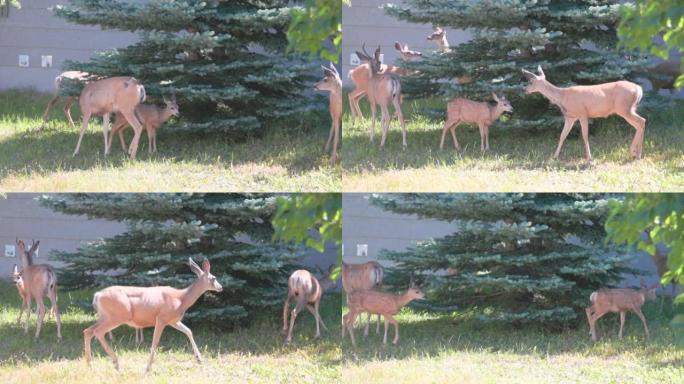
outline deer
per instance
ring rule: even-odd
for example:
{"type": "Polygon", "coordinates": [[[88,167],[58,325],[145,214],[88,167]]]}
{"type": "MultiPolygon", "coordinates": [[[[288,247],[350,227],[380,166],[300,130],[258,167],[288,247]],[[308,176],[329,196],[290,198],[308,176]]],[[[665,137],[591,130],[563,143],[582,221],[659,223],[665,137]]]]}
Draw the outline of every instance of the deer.
{"type": "MultiPolygon", "coordinates": [[[[359,264],[342,264],[342,284],[344,289],[347,294],[359,290],[380,290],[384,275],[384,271],[381,265],[375,261],[359,264]]],[[[368,312],[368,322],[364,330],[364,337],[368,336],[372,315],[368,312]]],[[[377,318],[376,334],[379,334],[379,330],[381,318],[379,314],[377,318]]]]}
{"type": "Polygon", "coordinates": [[[642,158],[643,143],[646,120],[637,113],[636,109],[643,95],[642,87],[629,81],[619,81],[594,85],[574,86],[563,88],[557,87],[547,81],[541,66],[538,66],[536,74],[523,69],[522,73],[528,79],[528,84],[525,90],[526,94],[538,92],[545,96],[551,103],[556,105],[560,108],[565,120],[557,148],[554,155],[554,159],[558,159],[563,143],[576,121],[580,121],[586,161],[591,162],[592,158],[588,139],[589,129],[589,118],[603,118],[614,114],[618,115],[635,128],[635,134],[630,147],[630,152],[633,158],[638,159],[642,158]]]}
{"type": "MultiPolygon", "coordinates": [[[[78,71],[65,71],[58,75],[54,80],[55,90],[53,96],[49,102],[43,116],[43,123],[40,129],[42,129],[47,125],[49,112],[60,99],[59,93],[61,88],[62,81],[65,79],[75,80],[83,82],[87,81],[90,74],[86,72],[78,71]]],[[[71,128],[75,127],[71,114],[71,107],[73,103],[77,98],[73,96],[67,96],[63,110],[71,128]]]]}
{"type": "Polygon", "coordinates": [[[17,238],[16,242],[20,254],[22,258],[22,270],[20,272],[15,269],[16,275],[19,275],[21,279],[21,290],[18,282],[17,284],[20,294],[23,289],[22,302],[22,309],[18,321],[21,319],[23,308],[27,309],[26,323],[23,332],[28,333],[29,324],[31,309],[31,299],[35,299],[37,306],[37,324],[34,338],[37,340],[40,335],[45,315],[45,308],[44,299],[46,292],[51,304],[51,312],[54,312],[57,328],[57,336],[58,340],[62,340],[61,331],[61,319],[58,306],[57,291],[57,278],[53,267],[47,264],[34,264],[33,259],[41,241],[33,241],[31,246],[27,251],[25,243],[17,238]]]}
{"type": "Polygon", "coordinates": [[[427,40],[435,42],[437,46],[439,51],[444,52],[450,52],[450,46],[446,36],[446,30],[441,27],[437,26],[433,26],[433,32],[427,36],[427,40]]]}
{"type": "Polygon", "coordinates": [[[330,274],[335,265],[331,265],[327,274],[323,274],[321,278],[317,278],[309,271],[302,269],[294,271],[290,276],[288,280],[288,292],[283,308],[283,324],[282,333],[287,335],[285,340],[285,344],[289,344],[292,339],[292,334],[295,321],[299,313],[305,307],[314,317],[316,321],[316,338],[320,337],[320,326],[327,331],[327,329],[319,313],[319,308],[320,302],[323,292],[331,288],[335,285],[334,281],[330,279],[330,274]],[[288,320],[289,304],[292,298],[295,298],[296,307],[292,310],[288,327],[288,320]]]}
{"type": "MultiPolygon", "coordinates": [[[[148,141],[148,153],[156,153],[157,149],[156,142],[156,136],[157,130],[173,116],[179,116],[179,108],[174,94],[171,100],[163,99],[165,106],[161,107],[156,105],[140,104],[135,108],[135,114],[139,119],[142,124],[143,128],[147,133],[148,141]]],[[[106,152],[109,154],[114,135],[118,133],[119,140],[124,151],[127,151],[123,133],[124,128],[129,124],[123,114],[117,112],[107,143],[108,146],[106,152]]]]}
{"type": "Polygon", "coordinates": [[[135,133],[128,152],[131,159],[135,159],[143,127],[138,116],[136,116],[136,107],[146,99],[145,89],[135,78],[122,76],[94,81],[86,85],[80,95],[79,102],[83,116],[83,121],[78,141],[73,156],[78,155],[83,136],[87,129],[90,116],[103,116],[104,155],[109,155],[108,134],[108,129],[111,113],[120,113],[133,128],[135,133]]]}
{"type": "MultiPolygon", "coordinates": [[[[655,244],[655,253],[650,255],[656,269],[658,275],[661,280],[663,276],[669,269],[667,264],[669,255],[669,249],[662,244],[655,244]]],[[[674,299],[677,286],[677,282],[675,278],[670,281],[671,287],[672,306],[674,306],[674,299]]],[[[643,231],[641,235],[641,240],[648,244],[652,244],[653,242],[648,231],[643,231]]],[[[662,313],[665,297],[664,295],[661,301],[661,307],[660,312],[662,313]]]]}
{"type": "Polygon", "coordinates": [[[167,286],[141,287],[131,286],[110,286],[94,294],[93,307],[97,309],[98,319],[95,324],[83,330],[86,362],[91,366],[92,360],[91,344],[93,336],[97,339],[114,364],[115,370],[119,370],[118,358],[105,339],[105,334],[124,324],[137,328],[155,327],[151,344],[150,355],[145,372],[150,372],[155,357],[155,353],[162,333],[166,326],[170,326],[185,334],[191,344],[195,358],[200,364],[203,360],[194,340],[192,332],[182,321],[186,311],[207,291],[222,292],[223,288],[211,271],[211,266],[208,260],[204,259],[201,268],[189,257],[188,265],[197,278],[191,285],[183,289],[179,289],[167,286]]]}
{"type": "Polygon", "coordinates": [[[381,109],[382,117],[381,121],[383,130],[380,147],[383,148],[386,140],[387,132],[389,128],[391,117],[388,111],[388,105],[392,103],[400,123],[402,134],[402,145],[404,149],[407,147],[406,136],[406,129],[403,114],[401,108],[401,86],[397,75],[389,73],[381,72],[381,64],[380,60],[381,50],[379,45],[372,57],[365,51],[365,42],[362,47],[362,52],[356,51],[358,57],[369,64],[370,70],[370,77],[368,85],[367,94],[371,107],[371,120],[370,141],[373,142],[375,126],[376,106],[379,105],[381,109]]]}
{"type": "Polygon", "coordinates": [[[325,91],[329,92],[329,110],[332,121],[328,140],[325,146],[326,153],[332,144],[331,164],[337,163],[337,151],[339,140],[341,119],[342,117],[342,82],[338,72],[331,61],[329,67],[321,66],[324,76],[321,80],[315,83],[313,87],[314,91],[325,91]]]}
{"type": "Polygon", "coordinates": [[[642,278],[640,282],[641,288],[637,290],[624,288],[616,289],[601,289],[592,293],[590,296],[591,305],[585,309],[590,329],[590,333],[593,341],[597,341],[596,327],[595,326],[597,320],[609,312],[620,313],[620,323],[619,338],[622,339],[623,335],[623,329],[627,310],[631,310],[640,318],[643,324],[646,337],[649,337],[649,332],[646,321],[641,309],[645,302],[656,298],[656,289],[659,284],[647,286],[642,278]]]}
{"type": "MultiPolygon", "coordinates": [[[[359,104],[360,100],[367,94],[371,76],[370,63],[364,62],[349,72],[348,76],[354,84],[355,88],[348,96],[352,120],[352,125],[356,118],[364,119],[359,104]]],[[[410,76],[417,72],[389,64],[381,64],[379,72],[392,74],[400,76],[410,76]]],[[[395,42],[395,48],[399,53],[402,58],[406,61],[414,61],[422,57],[422,53],[409,50],[407,45],[403,47],[397,42],[395,42]]],[[[400,102],[402,101],[400,96],[400,102]]]]}
{"type": "Polygon", "coordinates": [[[648,68],[649,72],[646,76],[651,82],[653,88],[657,93],[660,89],[673,90],[675,81],[682,73],[680,64],[678,60],[669,60],[660,63],[652,67],[648,68]]]}
{"type": "Polygon", "coordinates": [[[446,133],[450,130],[455,149],[459,151],[459,146],[456,135],[456,127],[462,123],[478,124],[481,140],[481,153],[489,149],[489,127],[494,122],[505,112],[512,112],[513,108],[505,96],[498,97],[495,93],[491,93],[493,98],[497,104],[493,106],[486,102],[478,102],[460,98],[449,101],[447,108],[447,118],[444,127],[440,143],[440,149],[443,149],[446,133]]]}
{"type": "Polygon", "coordinates": [[[418,299],[424,298],[424,294],[420,289],[410,286],[403,295],[397,295],[389,293],[374,291],[355,291],[347,295],[349,306],[349,312],[343,316],[343,333],[342,337],[344,338],[344,329],[347,328],[353,345],[356,346],[353,327],[356,318],[360,313],[365,312],[382,315],[384,318],[384,331],[383,344],[387,343],[388,324],[391,323],[395,326],[395,335],[392,343],[396,345],[399,340],[399,326],[397,321],[393,316],[398,313],[400,309],[412,301],[418,299]]]}

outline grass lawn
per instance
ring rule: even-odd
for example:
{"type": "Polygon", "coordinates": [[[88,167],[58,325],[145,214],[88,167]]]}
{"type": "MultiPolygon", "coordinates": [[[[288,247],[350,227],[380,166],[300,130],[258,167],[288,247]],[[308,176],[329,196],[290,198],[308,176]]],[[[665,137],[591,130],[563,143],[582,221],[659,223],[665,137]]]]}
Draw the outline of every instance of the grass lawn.
{"type": "Polygon", "coordinates": [[[397,316],[400,326],[400,339],[398,345],[392,345],[393,327],[388,335],[388,345],[382,345],[382,335],[375,335],[372,328],[368,340],[363,340],[361,327],[356,326],[357,347],[353,348],[348,337],[341,343],[344,353],[343,382],[401,383],[523,383],[527,384],[544,383],[681,383],[684,376],[684,350],[673,345],[673,332],[668,325],[670,317],[659,319],[659,303],[650,303],[644,308],[651,332],[651,340],[645,340],[641,323],[635,315],[629,313],[625,327],[625,339],[619,340],[617,336],[619,324],[618,315],[608,314],[597,323],[600,340],[595,344],[591,342],[586,321],[577,329],[554,334],[537,329],[514,329],[478,323],[471,315],[440,315],[420,313],[405,309],[397,316]]]}
{"type": "MultiPolygon", "coordinates": [[[[285,131],[276,126],[262,137],[234,143],[225,135],[201,136],[174,133],[162,127],[158,134],[158,152],[152,156],[147,153],[147,138],[143,132],[136,161],[129,161],[115,138],[109,158],[103,156],[102,119],[92,119],[77,157],[72,157],[81,127],[70,129],[59,104],[51,112],[49,127],[42,131],[36,131],[42,125],[42,115],[50,95],[23,90],[11,90],[0,93],[0,191],[93,191],[122,192],[223,191],[339,191],[342,187],[340,166],[329,166],[329,155],[323,151],[330,126],[326,123],[311,133],[304,128],[285,131]]],[[[71,113],[77,125],[81,119],[76,102],[71,113]]],[[[132,136],[132,129],[128,127],[126,137],[129,144],[132,136]]]]}
{"type": "Polygon", "coordinates": [[[145,365],[149,356],[149,347],[152,337],[152,328],[145,330],[145,343],[136,348],[133,329],[123,326],[114,331],[115,342],[111,344],[119,357],[122,372],[117,372],[97,341],[93,340],[94,361],[92,367],[88,367],[83,357],[83,330],[96,320],[91,311],[76,306],[75,302],[92,300],[92,292],[60,292],[59,299],[62,312],[62,342],[56,342],[56,328],[54,320],[47,321],[38,342],[33,341],[32,335],[35,330],[35,313],[27,336],[16,323],[20,302],[14,286],[0,280],[0,382],[5,383],[131,383],[147,382],[153,383],[336,383],[340,380],[342,351],[339,344],[340,324],[340,295],[325,294],[321,303],[321,316],[330,329],[318,340],[314,339],[315,325],[312,316],[306,312],[297,319],[292,345],[282,346],[284,338],[280,333],[282,318],[278,314],[256,321],[247,328],[228,330],[194,324],[189,324],[204,360],[201,365],[195,362],[189,342],[183,334],[171,328],[164,329],[151,374],[144,375],[145,365]]]}
{"type": "Polygon", "coordinates": [[[591,120],[590,125],[590,142],[593,158],[592,165],[585,164],[582,140],[578,122],[568,137],[558,160],[552,159],[562,128],[539,133],[506,131],[504,121],[490,128],[490,152],[480,154],[479,130],[474,126],[459,125],[457,132],[461,152],[455,151],[449,134],[443,151],[439,147],[444,121],[427,119],[416,110],[426,106],[436,107],[435,101],[406,101],[403,108],[407,123],[407,150],[401,149],[401,133],[398,121],[393,117],[384,151],[379,148],[381,125],[377,117],[374,144],[369,143],[370,122],[366,99],[361,103],[367,120],[352,125],[350,112],[345,114],[341,156],[343,169],[343,191],[348,192],[433,192],[438,191],[473,192],[508,191],[523,192],[656,191],[681,191],[684,187],[684,109],[684,101],[680,100],[664,110],[652,110],[643,106],[638,110],[647,120],[644,144],[644,158],[639,161],[630,161],[628,149],[635,130],[620,118],[591,120]]]}

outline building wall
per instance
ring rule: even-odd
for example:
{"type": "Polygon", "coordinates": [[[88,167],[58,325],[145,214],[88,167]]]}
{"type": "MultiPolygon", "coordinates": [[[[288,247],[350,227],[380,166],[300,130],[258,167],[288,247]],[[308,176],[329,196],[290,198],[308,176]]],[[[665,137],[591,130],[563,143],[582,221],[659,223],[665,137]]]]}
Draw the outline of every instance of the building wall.
{"type": "Polygon", "coordinates": [[[99,27],[86,26],[68,23],[64,20],[53,15],[48,8],[56,5],[69,3],[65,0],[21,0],[21,9],[10,8],[8,17],[0,17],[0,89],[29,87],[42,91],[52,91],[54,87],[54,79],[60,72],[65,60],[87,61],[95,51],[125,47],[137,41],[137,34],[108,30],[103,30],[99,27]],[[52,55],[52,68],[41,68],[41,55],[52,55]],[[20,54],[29,55],[29,68],[19,67],[18,63],[20,54]]]}
{"type": "MultiPolygon", "coordinates": [[[[379,251],[383,249],[398,251],[404,250],[417,241],[442,237],[457,231],[459,227],[454,223],[428,219],[420,219],[414,215],[400,215],[386,211],[371,205],[366,194],[343,194],[343,241],[344,249],[343,260],[348,263],[360,263],[375,260],[386,266],[392,265],[386,260],[378,260],[379,251]],[[368,257],[357,257],[357,244],[368,244],[368,257]]],[[[657,273],[653,262],[648,254],[640,252],[635,254],[633,266],[639,269],[647,271],[648,275],[644,278],[650,283],[658,282],[657,273]]],[[[623,286],[633,286],[639,284],[639,278],[631,275],[624,275],[623,286]]],[[[671,293],[668,286],[663,292],[671,293]]]]}
{"type": "MultiPolygon", "coordinates": [[[[351,7],[343,6],[342,14],[343,26],[342,57],[342,79],[345,86],[353,85],[347,75],[349,71],[355,67],[351,62],[351,57],[356,50],[360,51],[364,42],[366,43],[366,50],[372,54],[379,44],[383,53],[385,63],[394,63],[399,56],[394,47],[394,42],[398,41],[403,44],[408,44],[410,49],[420,51],[424,53],[436,50],[436,45],[431,41],[427,41],[427,36],[432,33],[432,26],[427,24],[414,24],[403,22],[386,15],[380,6],[389,2],[400,2],[400,0],[354,0],[351,7]]],[[[470,40],[470,35],[467,31],[447,29],[447,38],[451,46],[470,40]]]]}

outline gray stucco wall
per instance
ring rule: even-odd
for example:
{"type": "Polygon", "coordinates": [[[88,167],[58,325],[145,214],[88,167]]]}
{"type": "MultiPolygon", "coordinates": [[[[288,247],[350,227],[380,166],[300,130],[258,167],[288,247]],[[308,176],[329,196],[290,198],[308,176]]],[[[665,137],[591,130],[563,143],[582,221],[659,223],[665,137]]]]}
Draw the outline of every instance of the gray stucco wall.
{"type": "Polygon", "coordinates": [[[130,33],[72,24],[54,16],[47,8],[60,4],[66,4],[67,0],[21,0],[21,9],[10,8],[8,18],[0,17],[0,89],[17,88],[32,88],[42,91],[52,91],[54,87],[54,79],[61,71],[62,65],[65,60],[87,61],[95,51],[125,47],[137,41],[137,35],[130,33]],[[41,59],[43,55],[52,55],[52,68],[41,68],[41,59]],[[29,67],[18,67],[19,55],[29,55],[29,67]]]}
{"type": "MultiPolygon", "coordinates": [[[[343,237],[344,251],[343,260],[348,263],[361,263],[377,259],[380,250],[384,249],[401,251],[418,241],[441,237],[453,233],[458,229],[456,224],[436,220],[420,219],[413,215],[400,215],[388,212],[371,205],[366,194],[343,194],[343,237]],[[368,257],[357,257],[357,244],[368,244],[368,257]]],[[[649,275],[645,277],[648,283],[654,283],[658,281],[655,265],[648,254],[641,252],[635,254],[634,267],[647,271],[649,275]]],[[[631,275],[625,275],[623,284],[627,286],[639,285],[639,279],[631,275]]],[[[390,265],[387,260],[377,260],[386,267],[390,265]]],[[[662,292],[671,293],[669,286],[662,292]]]]}

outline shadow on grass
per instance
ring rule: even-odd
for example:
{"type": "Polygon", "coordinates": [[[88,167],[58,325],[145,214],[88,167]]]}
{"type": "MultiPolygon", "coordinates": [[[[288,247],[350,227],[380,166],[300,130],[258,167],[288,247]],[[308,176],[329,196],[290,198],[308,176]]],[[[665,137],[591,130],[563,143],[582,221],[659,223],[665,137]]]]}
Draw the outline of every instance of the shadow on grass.
{"type": "Polygon", "coordinates": [[[520,355],[551,356],[567,354],[580,356],[595,355],[605,358],[622,354],[636,354],[654,366],[684,366],[684,354],[674,354],[674,331],[668,326],[673,314],[667,309],[660,315],[659,305],[650,302],[644,310],[652,336],[646,340],[640,320],[633,313],[627,316],[623,341],[618,338],[619,320],[617,314],[608,314],[598,321],[597,326],[600,340],[596,343],[591,341],[585,317],[581,318],[576,328],[569,328],[559,332],[553,332],[537,327],[515,328],[511,326],[488,324],[477,321],[475,313],[469,313],[439,316],[434,314],[405,311],[398,315],[400,339],[397,345],[390,344],[395,333],[392,326],[388,332],[388,345],[382,345],[383,326],[377,336],[372,327],[368,339],[364,340],[362,327],[357,324],[355,331],[357,338],[357,347],[353,347],[348,336],[342,343],[346,360],[357,363],[369,360],[393,360],[435,358],[456,351],[466,352],[509,353],[520,355]]]}

